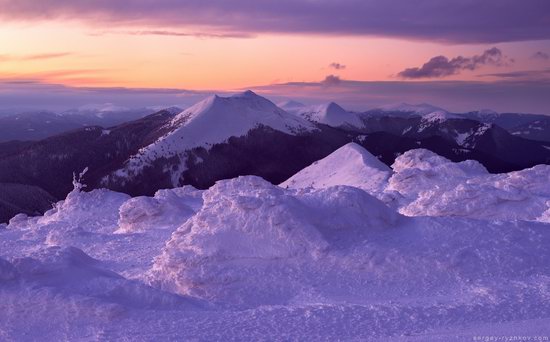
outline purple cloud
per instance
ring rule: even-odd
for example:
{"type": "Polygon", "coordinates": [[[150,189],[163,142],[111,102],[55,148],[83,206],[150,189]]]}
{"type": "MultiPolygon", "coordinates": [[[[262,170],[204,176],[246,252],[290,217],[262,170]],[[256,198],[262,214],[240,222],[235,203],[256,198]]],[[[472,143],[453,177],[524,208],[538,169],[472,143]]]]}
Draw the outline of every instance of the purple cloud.
{"type": "Polygon", "coordinates": [[[329,63],[329,68],[332,68],[336,70],[342,70],[346,68],[346,67],[347,66],[340,63],[334,62],[330,64],[329,63]]]}
{"type": "Polygon", "coordinates": [[[495,77],[505,79],[514,79],[537,80],[542,80],[546,79],[546,80],[550,81],[550,68],[546,69],[538,70],[513,71],[511,72],[495,73],[479,75],[481,77],[495,77]]]}
{"type": "Polygon", "coordinates": [[[484,43],[550,39],[550,27],[548,20],[550,0],[446,0],[443,6],[440,0],[390,0],[386,1],[372,0],[323,0],[319,1],[303,0],[213,0],[209,1],[199,0],[128,0],[124,1],[100,0],[95,1],[75,0],[0,0],[0,20],[8,21],[19,20],[48,20],[71,19],[83,20],[98,26],[115,25],[163,28],[187,27],[192,26],[219,32],[252,34],[269,32],[346,35],[362,35],[404,38],[455,43],[484,43]]]}
{"type": "MultiPolygon", "coordinates": [[[[359,111],[385,104],[402,102],[417,103],[425,102],[454,111],[462,112],[484,108],[490,108],[500,112],[524,112],[550,114],[550,80],[522,80],[510,79],[487,82],[459,81],[394,81],[388,82],[343,80],[338,78],[338,82],[329,87],[323,82],[297,82],[254,87],[254,91],[273,100],[293,98],[305,103],[321,103],[329,100],[337,102],[346,108],[359,111]]],[[[224,94],[219,91],[192,91],[181,89],[96,88],[90,87],[82,88],[43,83],[24,79],[0,79],[0,113],[14,113],[15,109],[22,110],[39,110],[46,109],[60,111],[92,103],[108,103],[131,108],[150,106],[174,106],[187,107],[203,99],[213,93],[224,94]]]]}
{"type": "Polygon", "coordinates": [[[351,110],[360,111],[386,104],[406,102],[411,103],[427,103],[456,112],[464,112],[486,108],[490,108],[499,112],[512,112],[550,114],[550,80],[528,80],[505,79],[494,81],[454,81],[448,80],[411,82],[407,81],[365,81],[341,80],[338,84],[327,88],[323,82],[295,82],[254,88],[254,90],[275,99],[286,99],[291,98],[304,103],[322,103],[330,99],[351,110]]]}
{"type": "Polygon", "coordinates": [[[547,53],[540,51],[539,51],[532,55],[533,60],[534,59],[547,60],[550,60],[550,55],[547,53]]]}
{"type": "Polygon", "coordinates": [[[328,75],[322,82],[321,80],[321,84],[328,86],[332,86],[340,84],[342,80],[341,79],[339,76],[335,75],[328,75]]]}
{"type": "Polygon", "coordinates": [[[440,78],[452,75],[458,74],[464,70],[475,70],[484,65],[495,65],[500,66],[512,61],[505,57],[500,49],[493,47],[482,54],[469,57],[460,56],[450,59],[444,56],[436,56],[420,67],[408,68],[398,73],[399,77],[407,79],[432,78],[440,78]]]}

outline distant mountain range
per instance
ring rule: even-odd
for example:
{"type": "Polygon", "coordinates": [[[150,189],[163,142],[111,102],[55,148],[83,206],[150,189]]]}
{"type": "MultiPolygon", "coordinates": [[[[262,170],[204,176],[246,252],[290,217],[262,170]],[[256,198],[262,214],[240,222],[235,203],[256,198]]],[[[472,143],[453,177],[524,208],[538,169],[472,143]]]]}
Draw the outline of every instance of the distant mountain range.
{"type": "MultiPolygon", "coordinates": [[[[156,190],[189,184],[199,188],[208,188],[217,181],[242,175],[258,175],[275,184],[281,183],[309,165],[351,142],[365,148],[386,165],[391,165],[397,156],[411,149],[425,148],[454,161],[473,159],[482,163],[490,172],[497,173],[523,169],[539,164],[550,163],[550,142],[526,139],[527,134],[510,132],[514,115],[521,119],[517,123],[521,126],[543,121],[538,115],[530,122],[525,114],[506,114],[505,119],[479,112],[456,114],[426,105],[417,107],[408,105],[376,109],[362,113],[349,112],[334,103],[317,106],[305,106],[298,103],[278,105],[250,91],[229,97],[212,96],[183,111],[166,110],[108,128],[94,125],[77,129],[34,142],[10,142],[0,144],[0,183],[19,184],[35,187],[57,199],[63,199],[72,188],[73,173],[89,168],[84,180],[90,189],[104,187],[134,195],[152,195],[156,190]]],[[[34,207],[23,208],[23,212],[33,212],[34,207]]],[[[7,214],[0,221],[10,219],[7,214]]]]}
{"type": "MultiPolygon", "coordinates": [[[[144,108],[132,109],[107,105],[100,106],[86,106],[58,113],[43,111],[26,112],[17,114],[0,116],[0,142],[5,142],[14,140],[25,141],[43,139],[54,135],[88,126],[99,126],[108,127],[118,125],[122,123],[135,120],[157,112],[157,108],[144,108]]],[[[174,113],[181,112],[182,109],[173,107],[167,109],[174,113]]]]}

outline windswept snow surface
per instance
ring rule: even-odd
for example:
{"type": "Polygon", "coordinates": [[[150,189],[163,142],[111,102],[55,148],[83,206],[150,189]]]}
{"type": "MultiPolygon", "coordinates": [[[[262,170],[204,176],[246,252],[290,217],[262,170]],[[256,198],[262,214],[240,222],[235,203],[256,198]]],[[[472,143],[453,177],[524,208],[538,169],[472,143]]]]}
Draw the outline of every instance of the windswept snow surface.
{"type": "Polygon", "coordinates": [[[549,168],[543,166],[503,175],[491,175],[477,162],[453,163],[426,150],[410,151],[397,158],[391,171],[360,147],[351,143],[292,178],[296,180],[288,189],[251,176],[220,181],[204,192],[190,187],[158,191],[155,196],[134,198],[106,190],[81,192],[79,184],[70,195],[41,217],[18,216],[0,230],[0,340],[147,340],[288,340],[471,341],[480,336],[519,336],[544,337],[550,335],[550,227],[547,203],[550,199],[549,168]],[[384,173],[379,185],[371,187],[369,180],[384,173]],[[353,174],[354,166],[364,172],[353,174]],[[313,176],[321,180],[312,185],[313,176]]]}

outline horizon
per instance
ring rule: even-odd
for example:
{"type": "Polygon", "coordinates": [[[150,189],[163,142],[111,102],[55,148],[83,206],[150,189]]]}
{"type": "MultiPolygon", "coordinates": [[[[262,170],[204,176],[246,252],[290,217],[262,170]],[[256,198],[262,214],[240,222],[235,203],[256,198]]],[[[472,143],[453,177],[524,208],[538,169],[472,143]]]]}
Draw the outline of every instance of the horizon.
{"type": "Polygon", "coordinates": [[[412,5],[404,0],[381,4],[374,1],[312,2],[300,1],[277,3],[272,1],[256,2],[240,0],[228,6],[222,2],[200,3],[163,0],[119,3],[95,2],[46,1],[38,5],[29,1],[0,1],[0,42],[4,48],[0,55],[0,110],[27,107],[43,109],[79,106],[94,103],[111,103],[122,106],[135,102],[138,106],[191,105],[202,95],[216,93],[224,94],[249,89],[273,99],[291,99],[310,104],[334,101],[351,110],[361,110],[392,103],[428,103],[456,112],[490,109],[500,112],[550,113],[550,34],[550,27],[546,13],[550,13],[550,2],[531,0],[520,2],[491,0],[482,6],[468,1],[449,1],[444,9],[432,0],[425,0],[412,5]]]}

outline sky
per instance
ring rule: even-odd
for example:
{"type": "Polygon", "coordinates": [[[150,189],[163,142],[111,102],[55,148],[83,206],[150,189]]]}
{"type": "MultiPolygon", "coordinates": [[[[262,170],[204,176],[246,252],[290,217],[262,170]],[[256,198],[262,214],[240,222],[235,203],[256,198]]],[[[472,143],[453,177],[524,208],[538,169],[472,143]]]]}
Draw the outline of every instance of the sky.
{"type": "Polygon", "coordinates": [[[546,0],[416,0],[213,0],[118,0],[40,0],[0,0],[0,109],[33,108],[59,109],[93,103],[111,103],[132,107],[144,105],[175,105],[186,106],[211,93],[228,93],[250,88],[277,101],[291,98],[307,103],[335,101],[350,109],[361,110],[384,104],[401,102],[418,103],[427,102],[456,111],[483,109],[550,114],[550,38],[550,2],[546,0]]]}

